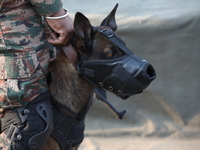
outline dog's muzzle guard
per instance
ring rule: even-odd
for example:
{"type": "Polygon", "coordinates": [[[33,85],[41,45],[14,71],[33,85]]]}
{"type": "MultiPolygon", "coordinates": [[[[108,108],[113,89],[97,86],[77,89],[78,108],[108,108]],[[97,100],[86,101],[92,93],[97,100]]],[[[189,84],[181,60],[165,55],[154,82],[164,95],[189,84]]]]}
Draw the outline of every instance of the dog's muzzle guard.
{"type": "Polygon", "coordinates": [[[141,93],[151,82],[151,81],[155,79],[156,75],[155,71],[151,64],[150,65],[147,61],[136,55],[119,41],[118,39],[111,31],[107,30],[103,30],[95,27],[94,30],[96,30],[104,35],[108,38],[117,46],[123,51],[125,52],[125,55],[121,57],[116,58],[107,60],[92,60],[84,62],[79,62],[77,68],[78,68],[78,72],[88,81],[94,85],[103,89],[108,90],[114,93],[123,99],[127,99],[128,97],[132,95],[141,93]]]}

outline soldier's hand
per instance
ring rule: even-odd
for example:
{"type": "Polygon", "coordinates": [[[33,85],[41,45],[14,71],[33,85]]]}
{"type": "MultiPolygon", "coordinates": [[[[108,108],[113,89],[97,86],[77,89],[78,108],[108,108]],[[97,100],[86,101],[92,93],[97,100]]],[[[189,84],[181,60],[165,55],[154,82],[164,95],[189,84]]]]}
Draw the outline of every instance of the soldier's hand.
{"type": "MultiPolygon", "coordinates": [[[[66,16],[66,17],[59,19],[48,19],[47,17],[46,21],[49,26],[54,32],[51,33],[51,39],[48,39],[48,42],[55,45],[66,45],[69,41],[73,35],[74,34],[73,21],[71,17],[70,16],[66,16]]],[[[51,17],[55,17],[62,16],[67,13],[62,9],[56,13],[50,16],[51,17]]]]}

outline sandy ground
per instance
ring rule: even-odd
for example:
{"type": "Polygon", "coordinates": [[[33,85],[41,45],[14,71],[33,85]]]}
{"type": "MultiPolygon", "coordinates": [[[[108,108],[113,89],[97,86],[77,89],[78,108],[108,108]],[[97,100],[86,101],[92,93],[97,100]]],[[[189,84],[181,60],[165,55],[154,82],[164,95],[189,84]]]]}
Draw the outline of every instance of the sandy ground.
{"type": "Polygon", "coordinates": [[[94,150],[199,150],[200,144],[199,145],[199,140],[190,140],[170,139],[150,138],[142,138],[124,137],[106,138],[106,139],[102,137],[97,137],[99,138],[85,138],[85,140],[81,147],[80,146],[80,150],[87,150],[85,149],[94,150]]]}
{"type": "Polygon", "coordinates": [[[181,117],[165,103],[160,103],[160,97],[153,95],[149,91],[145,91],[143,94],[134,97],[134,99],[131,98],[126,101],[121,101],[120,99],[110,95],[108,96],[112,99],[111,101],[116,107],[119,110],[127,109],[127,112],[122,121],[117,119],[116,119],[112,112],[107,109],[102,102],[96,100],[93,105],[86,119],[86,126],[85,137],[84,141],[81,145],[80,150],[109,150],[113,149],[118,150],[200,150],[200,136],[199,117],[194,119],[188,124],[183,123],[181,117]]]}

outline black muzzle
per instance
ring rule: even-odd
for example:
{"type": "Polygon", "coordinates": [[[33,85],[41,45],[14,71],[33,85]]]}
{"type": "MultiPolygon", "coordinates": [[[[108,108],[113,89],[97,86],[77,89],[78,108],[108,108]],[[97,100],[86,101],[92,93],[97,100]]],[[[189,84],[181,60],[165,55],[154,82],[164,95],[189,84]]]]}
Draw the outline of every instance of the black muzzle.
{"type": "Polygon", "coordinates": [[[124,56],[118,58],[107,60],[92,60],[84,62],[79,62],[77,68],[78,68],[78,72],[88,81],[94,85],[110,91],[121,97],[122,99],[126,99],[130,96],[132,95],[141,93],[156,77],[156,73],[154,69],[151,64],[150,64],[145,60],[136,55],[130,50],[126,47],[117,39],[113,33],[107,30],[102,30],[98,28],[94,28],[96,29],[100,32],[106,36],[123,51],[126,53],[124,56]]]}

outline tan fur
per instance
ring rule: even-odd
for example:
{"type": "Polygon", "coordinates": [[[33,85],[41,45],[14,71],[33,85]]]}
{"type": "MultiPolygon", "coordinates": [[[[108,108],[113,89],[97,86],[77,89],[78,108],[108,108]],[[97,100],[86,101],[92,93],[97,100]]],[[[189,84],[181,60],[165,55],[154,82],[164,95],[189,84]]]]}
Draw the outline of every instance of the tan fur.
{"type": "Polygon", "coordinates": [[[50,91],[55,100],[64,106],[68,107],[69,108],[76,113],[78,113],[85,104],[87,99],[89,98],[91,94],[93,89],[91,85],[83,79],[80,76],[77,71],[74,67],[69,61],[65,54],[61,51],[60,51],[55,61],[53,61],[50,65],[50,69],[52,70],[53,80],[50,86],[50,91]]]}
{"type": "Polygon", "coordinates": [[[44,146],[43,150],[54,150],[52,149],[56,150],[60,150],[60,148],[56,141],[55,141],[51,136],[46,143],[45,148],[44,146]]]}
{"type": "MultiPolygon", "coordinates": [[[[58,55],[56,59],[50,64],[49,69],[52,70],[53,76],[54,77],[52,82],[50,86],[50,91],[55,100],[62,104],[63,105],[59,107],[64,114],[71,115],[64,107],[65,106],[67,107],[74,112],[77,113],[86,105],[88,99],[91,95],[93,91],[93,87],[79,76],[77,71],[74,67],[69,61],[65,54],[64,54],[62,50],[58,55]]],[[[43,150],[60,150],[60,148],[57,142],[51,137],[50,137],[47,142],[43,150]]],[[[71,149],[71,150],[75,149],[75,147],[71,149]]]]}
{"type": "MultiPolygon", "coordinates": [[[[51,137],[50,137],[46,143],[46,146],[41,150],[60,150],[60,148],[56,141],[51,137]]],[[[71,150],[76,150],[76,147],[72,147],[71,150]]]]}

